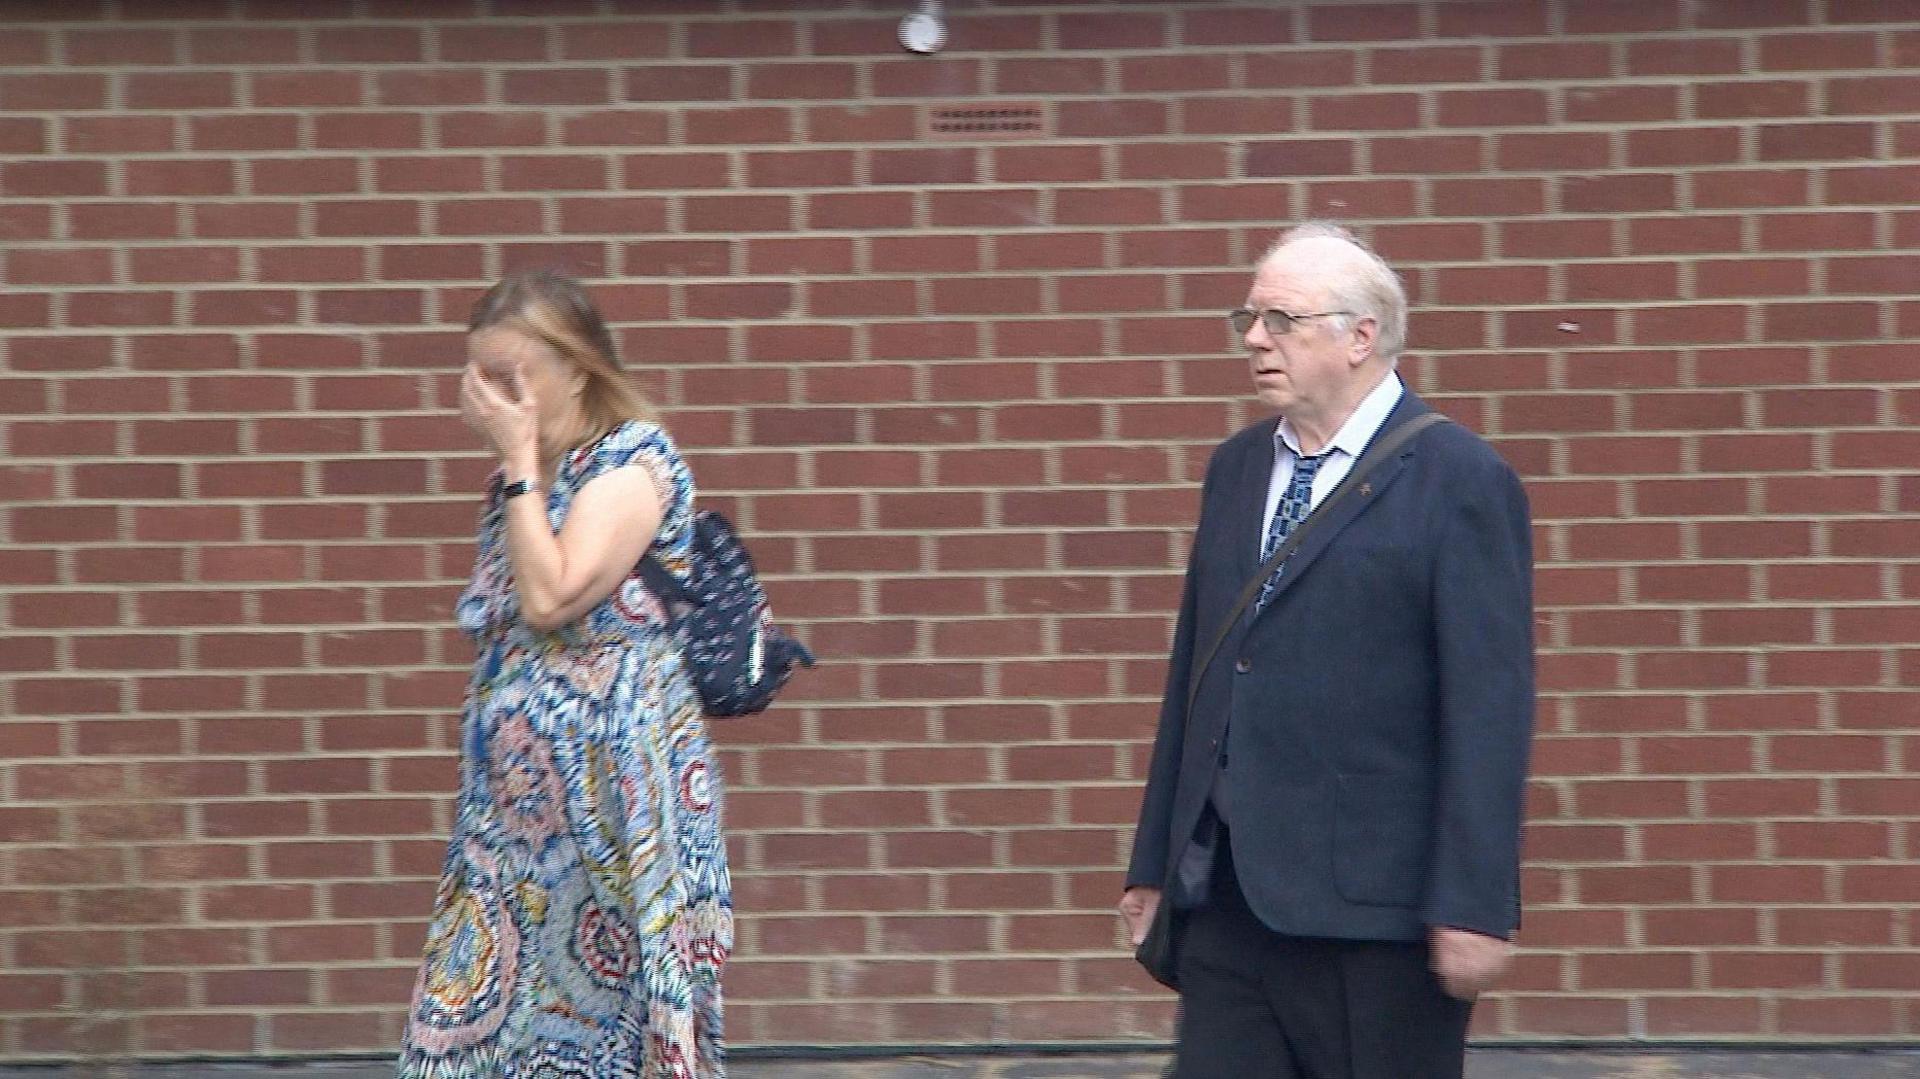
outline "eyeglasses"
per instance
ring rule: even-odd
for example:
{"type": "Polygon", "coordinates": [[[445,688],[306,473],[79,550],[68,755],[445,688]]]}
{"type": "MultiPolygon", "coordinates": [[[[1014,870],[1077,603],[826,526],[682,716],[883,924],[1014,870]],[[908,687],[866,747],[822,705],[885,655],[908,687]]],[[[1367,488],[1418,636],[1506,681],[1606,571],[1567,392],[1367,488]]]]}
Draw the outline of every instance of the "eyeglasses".
{"type": "Polygon", "coordinates": [[[1346,310],[1296,314],[1277,308],[1271,308],[1259,311],[1243,307],[1229,312],[1227,319],[1235,334],[1243,337],[1258,320],[1271,337],[1280,337],[1291,333],[1298,322],[1314,318],[1356,314],[1346,310]]]}

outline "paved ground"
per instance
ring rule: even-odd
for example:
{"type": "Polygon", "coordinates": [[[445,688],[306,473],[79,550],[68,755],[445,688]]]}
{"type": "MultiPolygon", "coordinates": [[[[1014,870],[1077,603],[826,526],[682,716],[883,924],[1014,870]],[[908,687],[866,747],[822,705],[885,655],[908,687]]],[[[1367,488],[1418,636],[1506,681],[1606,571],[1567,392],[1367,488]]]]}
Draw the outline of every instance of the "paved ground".
{"type": "MultiPolygon", "coordinates": [[[[1920,1079],[1920,1049],[1871,1052],[1720,1053],[1658,1051],[1569,1053],[1528,1050],[1482,1050],[1472,1053],[1468,1079],[1920,1079]]],[[[1159,1079],[1165,1058],[1157,1055],[1084,1054],[1037,1057],[925,1057],[824,1062],[787,1060],[739,1060],[729,1070],[732,1079],[1159,1079]]],[[[0,1067],[1,1079],[392,1079],[392,1066],[375,1062],[265,1065],[199,1064],[152,1066],[0,1067]]]]}

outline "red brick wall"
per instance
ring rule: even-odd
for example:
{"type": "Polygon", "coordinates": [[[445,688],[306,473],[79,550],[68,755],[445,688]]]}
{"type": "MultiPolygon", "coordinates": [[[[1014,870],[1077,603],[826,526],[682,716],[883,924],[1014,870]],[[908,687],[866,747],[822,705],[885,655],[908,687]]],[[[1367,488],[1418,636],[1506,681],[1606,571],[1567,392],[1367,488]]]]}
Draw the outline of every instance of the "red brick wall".
{"type": "Polygon", "coordinates": [[[901,2],[539,2],[343,1],[7,2],[0,32],[0,435],[0,719],[0,1053],[240,1054],[369,1051],[393,1046],[445,837],[465,648],[448,625],[485,462],[450,413],[459,324],[477,285],[512,267],[556,263],[591,276],[714,498],[747,526],[783,611],[826,658],[773,715],[723,725],[742,924],[730,986],[736,1043],[992,1042],[1163,1037],[1172,1009],[1127,962],[1112,918],[1199,472],[1211,443],[1257,416],[1219,321],[1276,225],[1313,214],[1350,220],[1403,269],[1416,299],[1411,385],[1491,438],[1528,479],[1538,521],[1542,694],[1525,957],[1477,1029],[1495,1038],[1915,1038],[1920,834],[1920,248],[1920,11],[1908,0],[1588,0],[1327,4],[956,2],[948,52],[913,58],[892,41],[901,2]],[[1041,139],[936,143],[920,136],[923,105],[994,98],[1043,106],[1041,139]]]}

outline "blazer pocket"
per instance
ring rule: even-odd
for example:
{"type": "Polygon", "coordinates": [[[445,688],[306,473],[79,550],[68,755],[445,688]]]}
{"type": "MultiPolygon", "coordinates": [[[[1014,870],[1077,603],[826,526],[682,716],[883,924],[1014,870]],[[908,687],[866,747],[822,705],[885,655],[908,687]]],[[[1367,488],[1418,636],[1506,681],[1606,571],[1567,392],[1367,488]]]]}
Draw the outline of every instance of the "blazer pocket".
{"type": "Polygon", "coordinates": [[[1337,777],[1333,824],[1332,850],[1335,889],[1347,901],[1362,905],[1404,907],[1418,907],[1424,890],[1430,829],[1428,799],[1418,782],[1398,776],[1345,774],[1337,777]]]}

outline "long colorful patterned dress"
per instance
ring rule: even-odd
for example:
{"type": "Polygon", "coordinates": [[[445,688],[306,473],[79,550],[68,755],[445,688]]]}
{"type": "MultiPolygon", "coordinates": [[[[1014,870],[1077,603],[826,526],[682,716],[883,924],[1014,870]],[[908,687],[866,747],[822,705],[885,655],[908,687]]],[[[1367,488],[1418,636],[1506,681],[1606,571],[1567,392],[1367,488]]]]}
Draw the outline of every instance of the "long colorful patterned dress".
{"type": "MultiPolygon", "coordinates": [[[[521,619],[505,544],[500,479],[496,474],[483,512],[474,577],[458,603],[458,624],[477,641],[479,653],[465,708],[457,819],[436,901],[398,1069],[402,1079],[709,1079],[723,1075],[720,972],[733,940],[730,888],[720,828],[719,786],[701,710],[659,603],[632,575],[605,602],[560,632],[539,633],[521,619]]],[[[646,468],[663,498],[664,517],[651,551],[671,570],[684,577],[694,494],[692,478],[666,433],[655,424],[629,423],[567,458],[548,498],[548,521],[557,530],[576,494],[592,477],[632,463],[646,468]]]]}

